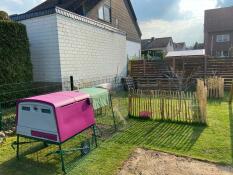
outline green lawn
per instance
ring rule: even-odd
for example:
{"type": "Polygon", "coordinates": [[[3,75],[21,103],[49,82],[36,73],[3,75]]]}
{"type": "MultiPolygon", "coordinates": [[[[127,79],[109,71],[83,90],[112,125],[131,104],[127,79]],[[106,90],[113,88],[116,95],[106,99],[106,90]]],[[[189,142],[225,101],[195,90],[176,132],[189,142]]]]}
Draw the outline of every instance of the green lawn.
{"type": "MultiPolygon", "coordinates": [[[[208,126],[188,125],[175,123],[151,121],[146,121],[130,119],[128,121],[128,126],[126,130],[119,132],[109,139],[102,141],[99,147],[91,152],[89,155],[75,162],[68,174],[75,175],[94,175],[105,175],[116,174],[119,169],[128,158],[136,147],[142,147],[150,149],[159,150],[172,153],[210,161],[233,166],[233,121],[232,110],[226,101],[219,103],[214,103],[213,101],[208,103],[208,126]]],[[[9,175],[23,175],[36,174],[47,175],[58,174],[60,171],[59,157],[55,156],[49,157],[45,157],[46,154],[50,148],[39,149],[39,152],[29,154],[18,161],[14,158],[15,154],[10,145],[15,138],[8,138],[6,143],[0,146],[0,174],[9,175]]],[[[72,162],[76,155],[69,155],[67,159],[72,162]]],[[[122,107],[118,107],[122,111],[122,107]]]]}

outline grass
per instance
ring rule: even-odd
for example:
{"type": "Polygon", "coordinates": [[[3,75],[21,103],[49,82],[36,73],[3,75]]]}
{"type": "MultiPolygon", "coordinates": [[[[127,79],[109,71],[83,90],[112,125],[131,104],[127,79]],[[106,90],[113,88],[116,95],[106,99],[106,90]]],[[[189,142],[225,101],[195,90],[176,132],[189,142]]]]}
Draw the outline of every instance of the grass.
{"type": "MultiPolygon", "coordinates": [[[[226,100],[221,101],[210,101],[208,104],[208,126],[201,125],[187,125],[179,123],[152,121],[129,119],[127,129],[118,133],[106,140],[101,142],[100,146],[85,157],[75,162],[68,174],[73,175],[87,175],[98,174],[103,175],[116,174],[123,164],[129,157],[135,148],[139,147],[173,153],[174,154],[181,155],[233,166],[233,113],[226,100]]],[[[0,148],[0,174],[9,175],[26,175],[32,174],[36,175],[45,174],[51,175],[60,173],[59,157],[56,156],[47,158],[43,157],[51,148],[43,148],[36,152],[23,157],[20,161],[16,161],[15,156],[15,152],[11,149],[10,144],[15,138],[13,137],[8,139],[0,148]]],[[[127,104],[125,103],[125,108],[119,107],[120,111],[124,110],[124,114],[125,116],[127,104]]],[[[125,97],[120,97],[115,100],[115,104],[124,98],[125,97]]],[[[68,158],[72,157],[71,163],[76,156],[70,155],[68,158]]]]}

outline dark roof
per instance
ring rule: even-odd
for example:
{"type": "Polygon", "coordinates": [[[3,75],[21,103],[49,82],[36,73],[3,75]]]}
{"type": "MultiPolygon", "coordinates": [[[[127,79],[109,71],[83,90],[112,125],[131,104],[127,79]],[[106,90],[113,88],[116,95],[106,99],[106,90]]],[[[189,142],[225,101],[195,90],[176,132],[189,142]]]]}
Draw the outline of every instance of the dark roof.
{"type": "Polygon", "coordinates": [[[83,15],[82,9],[80,8],[83,4],[84,5],[89,8],[85,9],[88,11],[92,9],[97,3],[101,1],[102,0],[46,0],[46,1],[40,4],[27,12],[25,13],[31,13],[45,10],[57,7],[59,7],[67,10],[78,14],[83,15]]]}
{"type": "Polygon", "coordinates": [[[141,41],[141,44],[142,50],[146,50],[147,49],[147,45],[151,42],[151,39],[145,39],[141,41]]]}
{"type": "MultiPolygon", "coordinates": [[[[34,13],[46,10],[56,8],[54,7],[59,7],[72,12],[76,13],[80,15],[84,15],[84,14],[82,6],[85,5],[85,14],[98,4],[101,0],[46,0],[46,1],[42,3],[25,13],[26,14],[34,13]]],[[[125,3],[130,13],[135,26],[137,31],[140,36],[142,35],[140,28],[138,24],[136,15],[131,2],[130,0],[124,0],[125,3]]]]}
{"type": "Polygon", "coordinates": [[[171,40],[172,42],[172,37],[166,37],[164,38],[156,38],[146,39],[142,40],[142,50],[147,50],[161,48],[167,47],[167,45],[168,45],[171,40]]]}
{"type": "Polygon", "coordinates": [[[132,0],[124,0],[128,2],[126,3],[128,3],[130,8],[130,12],[131,12],[133,16],[133,20],[136,27],[138,34],[139,32],[140,38],[142,35],[140,28],[138,24],[137,18],[133,7],[131,1],[132,0]]]}
{"type": "Polygon", "coordinates": [[[211,32],[226,31],[233,30],[233,24],[232,20],[233,14],[233,5],[232,7],[228,7],[215,9],[207,10],[205,12],[205,22],[204,27],[205,25],[205,32],[211,32]]]}

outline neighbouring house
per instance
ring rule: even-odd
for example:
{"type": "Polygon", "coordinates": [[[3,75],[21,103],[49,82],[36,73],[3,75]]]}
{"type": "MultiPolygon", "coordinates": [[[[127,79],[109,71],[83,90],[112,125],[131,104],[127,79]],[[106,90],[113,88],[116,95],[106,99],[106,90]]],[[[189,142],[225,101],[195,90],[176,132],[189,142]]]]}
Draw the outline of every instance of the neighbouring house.
{"type": "Polygon", "coordinates": [[[228,57],[231,55],[233,48],[233,25],[232,21],[233,17],[233,7],[225,7],[227,8],[222,8],[207,10],[205,12],[204,33],[205,46],[206,54],[211,56],[220,57],[228,57]]]}
{"type": "Polygon", "coordinates": [[[174,50],[177,51],[182,51],[186,50],[186,43],[185,42],[182,42],[178,43],[174,43],[174,50]]]}
{"type": "Polygon", "coordinates": [[[130,0],[48,0],[43,3],[23,14],[10,16],[12,19],[26,25],[29,38],[34,77],[34,81],[48,81],[57,82],[63,81],[73,74],[75,79],[82,79],[99,77],[117,75],[125,76],[127,71],[127,58],[136,57],[140,57],[141,53],[141,32],[137,22],[137,19],[130,0]]]}
{"type": "Polygon", "coordinates": [[[161,55],[166,55],[168,52],[173,51],[174,51],[174,45],[172,37],[158,38],[151,37],[153,38],[149,39],[146,39],[142,40],[142,55],[147,58],[149,57],[153,58],[154,57],[161,57],[161,55]]]}

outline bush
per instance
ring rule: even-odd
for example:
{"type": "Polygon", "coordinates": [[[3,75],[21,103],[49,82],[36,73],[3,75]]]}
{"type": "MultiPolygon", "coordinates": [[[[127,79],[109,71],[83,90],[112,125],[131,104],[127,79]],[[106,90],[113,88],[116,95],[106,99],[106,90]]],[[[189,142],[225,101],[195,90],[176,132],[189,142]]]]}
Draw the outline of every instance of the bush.
{"type": "Polygon", "coordinates": [[[29,43],[26,31],[26,27],[22,24],[21,24],[14,22],[2,20],[0,20],[0,71],[0,84],[6,84],[20,82],[27,82],[32,80],[32,66],[30,58],[29,43]]]}
{"type": "Polygon", "coordinates": [[[8,14],[4,11],[0,11],[0,20],[9,20],[9,18],[8,14]]]}

